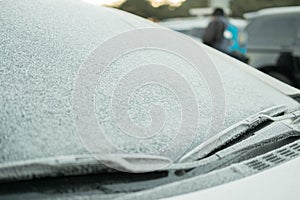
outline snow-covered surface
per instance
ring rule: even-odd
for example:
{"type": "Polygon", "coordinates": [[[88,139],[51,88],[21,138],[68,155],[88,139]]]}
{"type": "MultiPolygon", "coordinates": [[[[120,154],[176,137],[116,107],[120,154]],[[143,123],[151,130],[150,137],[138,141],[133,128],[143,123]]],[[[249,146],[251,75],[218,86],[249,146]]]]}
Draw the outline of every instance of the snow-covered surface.
{"type": "MultiPolygon", "coordinates": [[[[0,2],[0,41],[0,127],[0,146],[1,152],[0,163],[4,163],[53,156],[58,156],[87,153],[76,134],[76,128],[71,99],[75,79],[80,66],[94,49],[104,41],[123,32],[139,28],[156,27],[157,25],[127,14],[115,10],[94,6],[77,1],[67,0],[52,1],[46,0],[39,2],[31,0],[15,1],[4,0],[0,2]]],[[[224,59],[224,55],[214,56],[211,49],[207,49],[221,76],[224,85],[226,108],[225,128],[255,113],[272,106],[282,104],[287,105],[290,110],[298,109],[299,105],[293,100],[260,81],[237,66],[233,66],[229,60],[224,59]]],[[[114,64],[122,68],[140,61],[146,64],[153,61],[153,55],[157,63],[180,66],[185,70],[186,62],[164,52],[147,50],[143,50],[114,64]],[[133,61],[134,56],[137,60],[133,61]]],[[[202,127],[198,130],[197,136],[191,148],[196,146],[213,135],[205,135],[204,131],[208,128],[206,116],[210,115],[212,107],[209,97],[209,90],[202,80],[194,80],[201,83],[196,91],[199,98],[203,100],[201,110],[202,121],[198,122],[202,127]]]]}
{"type": "MultiPolygon", "coordinates": [[[[141,28],[152,28],[158,25],[119,11],[90,5],[77,0],[45,0],[41,1],[29,0],[16,1],[2,0],[0,4],[0,147],[0,165],[7,165],[16,162],[21,163],[36,159],[60,156],[81,155],[89,153],[77,135],[76,122],[72,101],[72,96],[75,89],[75,81],[81,66],[93,50],[105,41],[124,32],[141,28]]],[[[294,94],[298,91],[257,72],[252,68],[232,59],[210,48],[203,46],[205,51],[211,59],[220,75],[225,93],[225,110],[224,129],[262,110],[279,105],[286,105],[288,111],[299,110],[299,103],[282,93],[294,94]]],[[[110,68],[100,75],[99,83],[107,83],[107,88],[100,84],[95,91],[96,107],[97,112],[93,113],[98,119],[111,113],[103,113],[103,93],[113,85],[114,78],[132,66],[145,65],[152,63],[167,65],[181,72],[191,85],[195,87],[194,91],[197,96],[200,119],[196,137],[191,145],[190,150],[219,132],[207,133],[212,112],[211,92],[203,77],[193,74],[189,62],[173,54],[157,49],[142,49],[122,57],[111,65],[110,68]]],[[[245,175],[237,172],[235,168],[229,167],[218,173],[205,174],[192,180],[186,180],[187,186],[182,188],[175,183],[167,194],[185,192],[236,179],[245,175]],[[223,176],[216,179],[214,175],[223,176]]],[[[171,111],[180,104],[175,104],[168,92],[159,87],[152,87],[147,98],[138,97],[132,102],[137,103],[158,100],[171,100],[171,103],[162,104],[171,111]]],[[[129,112],[135,116],[132,120],[141,126],[149,124],[149,116],[142,113],[143,108],[133,106],[129,112]]],[[[123,141],[131,148],[138,152],[145,152],[137,143],[133,144],[129,141],[123,141]]],[[[161,137],[161,141],[154,144],[157,148],[164,145],[165,138],[161,137]]],[[[178,145],[174,151],[181,147],[187,140],[176,141],[178,145]]],[[[132,186],[121,184],[112,186],[121,189],[132,186]]],[[[168,119],[176,121],[181,117],[175,116],[168,119]]],[[[213,117],[217,117],[223,113],[218,110],[213,117]]],[[[84,195],[99,198],[96,193],[84,195]]],[[[106,123],[114,123],[109,117],[106,123]]],[[[19,171],[12,171],[17,175],[19,171]]],[[[73,198],[69,196],[61,199],[73,198]]],[[[190,98],[187,92],[186,99],[190,98]]],[[[121,45],[127,45],[126,41],[121,45]]]]}

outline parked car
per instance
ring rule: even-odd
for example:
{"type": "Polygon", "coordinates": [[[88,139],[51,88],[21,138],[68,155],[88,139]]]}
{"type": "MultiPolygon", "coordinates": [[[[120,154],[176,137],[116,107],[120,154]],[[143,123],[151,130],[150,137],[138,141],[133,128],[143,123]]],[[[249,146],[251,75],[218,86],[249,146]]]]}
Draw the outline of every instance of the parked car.
{"type": "Polygon", "coordinates": [[[278,79],[298,88],[300,87],[300,7],[290,7],[270,8],[251,13],[245,14],[245,18],[249,19],[249,23],[245,29],[248,34],[248,53],[250,60],[250,65],[278,79]]]}
{"type": "MultiPolygon", "coordinates": [[[[160,22],[160,25],[167,27],[171,29],[185,34],[197,40],[202,41],[202,37],[206,28],[211,20],[210,17],[189,17],[185,18],[180,18],[170,19],[160,22]]],[[[247,54],[247,34],[243,31],[247,23],[244,19],[239,19],[229,18],[229,23],[225,32],[224,33],[224,37],[230,40],[232,44],[228,48],[228,52],[232,52],[236,51],[243,55],[247,54]]]]}
{"type": "Polygon", "coordinates": [[[128,199],[150,199],[171,198],[175,199],[190,198],[181,195],[191,195],[197,199],[217,195],[216,199],[230,198],[235,195],[234,199],[255,199],[259,194],[267,200],[282,197],[289,199],[299,199],[300,165],[300,91],[220,52],[195,41],[184,35],[167,29],[141,18],[119,10],[106,8],[89,4],[85,1],[71,0],[24,0],[20,1],[0,0],[0,199],[128,199]]]}

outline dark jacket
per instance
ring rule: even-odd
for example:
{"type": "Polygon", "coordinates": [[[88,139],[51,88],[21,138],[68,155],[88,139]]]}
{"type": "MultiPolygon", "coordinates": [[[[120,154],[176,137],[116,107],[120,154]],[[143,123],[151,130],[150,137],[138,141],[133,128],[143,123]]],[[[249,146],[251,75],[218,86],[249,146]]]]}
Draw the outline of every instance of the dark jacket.
{"type": "Polygon", "coordinates": [[[217,17],[215,20],[211,21],[206,29],[202,38],[203,39],[203,43],[207,45],[217,49],[224,52],[227,52],[228,42],[224,37],[223,34],[227,27],[227,22],[224,18],[220,17],[217,17]]]}

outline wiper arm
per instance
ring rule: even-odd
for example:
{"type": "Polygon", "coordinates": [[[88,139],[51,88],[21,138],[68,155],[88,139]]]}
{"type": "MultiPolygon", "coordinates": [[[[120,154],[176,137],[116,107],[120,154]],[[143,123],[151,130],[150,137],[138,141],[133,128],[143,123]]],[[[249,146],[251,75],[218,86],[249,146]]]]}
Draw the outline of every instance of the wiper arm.
{"type": "Polygon", "coordinates": [[[126,172],[137,173],[153,171],[159,170],[171,164],[171,160],[165,157],[140,154],[112,154],[97,156],[97,158],[89,154],[87,155],[80,155],[64,156],[41,159],[37,159],[25,161],[21,161],[0,165],[0,182],[23,180],[29,180],[33,178],[52,177],[60,176],[81,175],[96,173],[103,173],[123,171],[126,172]]]}
{"type": "MultiPolygon", "coordinates": [[[[97,160],[92,154],[55,157],[43,159],[37,159],[26,161],[22,161],[5,164],[0,164],[0,182],[14,181],[19,180],[29,180],[33,178],[52,177],[60,176],[81,175],[96,173],[109,173],[121,171],[132,173],[138,173],[173,169],[182,167],[180,163],[190,161],[198,160],[205,157],[215,150],[224,145],[239,137],[249,130],[267,121],[281,121],[295,119],[294,122],[298,122],[300,115],[300,111],[293,112],[282,116],[278,116],[286,111],[286,106],[275,106],[260,112],[232,126],[206,141],[193,150],[186,154],[180,159],[178,164],[171,165],[172,161],[167,157],[142,154],[112,154],[97,156],[97,160]]],[[[193,166],[199,165],[195,163],[189,163],[193,166]]],[[[182,168],[188,168],[188,165],[182,168]]]]}
{"type": "MultiPolygon", "coordinates": [[[[178,162],[194,161],[205,157],[215,150],[224,145],[241,136],[246,132],[250,130],[267,121],[273,121],[281,119],[281,120],[290,118],[295,116],[292,114],[285,115],[276,119],[274,117],[286,112],[286,106],[282,105],[278,106],[275,106],[264,110],[256,114],[251,116],[240,122],[226,129],[218,134],[214,136],[202,143],[197,147],[183,156],[178,162]]],[[[296,115],[300,113],[295,114],[296,115]]]]}
{"type": "MultiPolygon", "coordinates": [[[[222,168],[232,164],[240,162],[266,153],[274,150],[281,147],[299,140],[300,136],[300,130],[299,125],[294,125],[292,121],[292,123],[285,121],[276,121],[260,130],[256,131],[253,136],[239,142],[233,145],[222,149],[216,152],[209,156],[199,160],[195,160],[190,162],[178,163],[172,165],[170,169],[177,170],[188,170],[193,169],[202,174],[211,171],[215,169],[222,168]]],[[[299,119],[299,116],[295,117],[299,119]]]]}
{"type": "Polygon", "coordinates": [[[296,123],[300,121],[300,110],[298,111],[297,111],[283,115],[284,116],[273,117],[266,115],[261,115],[264,117],[267,119],[268,119],[274,122],[277,121],[286,121],[284,120],[290,121],[290,124],[292,124],[296,123]]]}

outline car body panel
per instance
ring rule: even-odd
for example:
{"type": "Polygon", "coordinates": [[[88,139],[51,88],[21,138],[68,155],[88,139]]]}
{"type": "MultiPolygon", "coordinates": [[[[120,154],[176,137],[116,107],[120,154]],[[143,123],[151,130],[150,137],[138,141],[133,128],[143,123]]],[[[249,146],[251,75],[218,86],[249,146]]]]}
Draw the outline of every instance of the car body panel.
{"type": "Polygon", "coordinates": [[[214,200],[222,198],[222,199],[235,200],[243,199],[247,200],[258,199],[268,199],[279,200],[287,198],[287,199],[296,200],[299,198],[298,194],[298,187],[300,183],[300,176],[298,172],[300,165],[300,158],[297,158],[289,162],[249,177],[235,181],[222,185],[214,187],[208,189],[174,197],[169,198],[165,198],[165,200],[170,200],[199,199],[214,200]]]}

